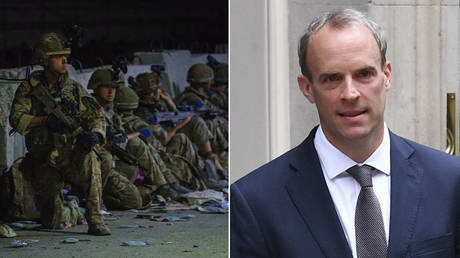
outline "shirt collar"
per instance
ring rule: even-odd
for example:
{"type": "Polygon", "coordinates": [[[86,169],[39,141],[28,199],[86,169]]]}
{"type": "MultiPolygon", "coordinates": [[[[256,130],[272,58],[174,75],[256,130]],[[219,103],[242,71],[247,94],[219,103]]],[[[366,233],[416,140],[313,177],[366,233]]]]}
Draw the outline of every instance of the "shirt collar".
{"type": "Polygon", "coordinates": [[[314,144],[316,149],[325,174],[331,179],[333,179],[341,174],[351,167],[357,164],[361,165],[366,164],[375,168],[387,175],[390,175],[390,141],[388,129],[386,123],[384,125],[384,135],[381,143],[371,156],[362,163],[358,163],[354,161],[330,143],[326,137],[320,125],[315,135],[314,144]]]}

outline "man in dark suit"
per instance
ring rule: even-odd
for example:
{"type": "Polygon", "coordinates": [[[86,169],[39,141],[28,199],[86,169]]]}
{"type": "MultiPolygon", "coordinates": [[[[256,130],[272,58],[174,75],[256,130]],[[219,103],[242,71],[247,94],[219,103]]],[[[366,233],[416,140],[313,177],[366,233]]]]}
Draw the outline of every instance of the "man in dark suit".
{"type": "Polygon", "coordinates": [[[231,186],[231,257],[460,257],[460,159],[418,144],[391,133],[384,122],[384,111],[386,96],[391,84],[391,63],[385,59],[386,43],[381,28],[358,11],[347,9],[316,18],[309,26],[299,45],[299,61],[302,73],[298,78],[299,87],[307,99],[316,105],[321,124],[312,130],[305,141],[290,151],[249,174],[231,186]]]}

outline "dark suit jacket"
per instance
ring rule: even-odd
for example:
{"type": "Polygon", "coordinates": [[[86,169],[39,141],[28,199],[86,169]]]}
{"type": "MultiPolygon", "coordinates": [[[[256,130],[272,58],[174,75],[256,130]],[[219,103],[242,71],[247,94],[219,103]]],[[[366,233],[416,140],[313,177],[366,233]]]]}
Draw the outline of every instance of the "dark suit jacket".
{"type": "MultiPolygon", "coordinates": [[[[231,185],[231,257],[351,257],[351,251],[345,237],[331,197],[328,190],[313,141],[316,130],[315,128],[303,143],[281,156],[256,170],[231,185]]],[[[418,144],[390,133],[391,151],[391,203],[388,257],[460,257],[460,159],[418,144]]]]}

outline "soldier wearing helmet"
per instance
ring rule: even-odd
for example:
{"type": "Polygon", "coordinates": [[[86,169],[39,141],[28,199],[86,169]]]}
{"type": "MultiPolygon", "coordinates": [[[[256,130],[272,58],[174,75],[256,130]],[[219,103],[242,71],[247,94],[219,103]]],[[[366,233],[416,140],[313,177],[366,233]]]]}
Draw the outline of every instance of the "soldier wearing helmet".
{"type": "MultiPolygon", "coordinates": [[[[209,101],[209,97],[207,93],[214,78],[214,73],[211,67],[205,64],[198,63],[191,66],[187,73],[187,80],[190,84],[180,95],[176,97],[175,102],[178,105],[188,105],[199,111],[219,110],[219,108],[209,101]]],[[[205,121],[208,128],[214,136],[214,139],[211,143],[212,150],[220,155],[227,153],[228,143],[228,122],[222,118],[216,117],[214,118],[206,118],[205,121]]],[[[220,163],[226,163],[227,158],[222,158],[220,163]]]]}
{"type": "MultiPolygon", "coordinates": [[[[136,76],[137,86],[136,91],[140,98],[139,105],[135,112],[136,115],[142,118],[145,122],[149,123],[155,136],[161,142],[154,147],[160,148],[158,145],[167,146],[171,149],[178,149],[181,147],[175,147],[171,145],[185,146],[184,142],[177,140],[181,138],[189,138],[198,148],[199,152],[202,156],[207,157],[213,153],[211,142],[214,138],[203,119],[198,116],[188,117],[173,127],[157,124],[154,118],[156,112],[164,112],[168,109],[171,111],[178,111],[174,103],[168,94],[158,86],[156,80],[154,80],[155,76],[150,73],[143,73],[136,76]]],[[[189,152],[196,152],[193,150],[189,150],[189,152]]]]}
{"type": "Polygon", "coordinates": [[[105,143],[105,120],[99,104],[86,91],[79,83],[70,79],[66,69],[67,57],[70,53],[69,49],[65,48],[60,36],[54,33],[47,33],[42,36],[37,45],[37,57],[44,70],[33,72],[28,79],[20,84],[15,94],[9,119],[12,127],[15,131],[25,136],[28,152],[23,162],[23,166],[33,175],[42,226],[49,228],[56,228],[67,223],[63,217],[63,203],[61,192],[64,182],[68,182],[83,189],[83,195],[87,199],[85,216],[88,222],[88,233],[95,235],[109,235],[110,231],[105,224],[100,211],[101,203],[101,165],[96,153],[100,143],[105,143]],[[45,110],[43,98],[33,95],[36,89],[44,89],[54,98],[54,102],[61,107],[66,104],[66,115],[76,119],[83,131],[75,136],[67,126],[49,110],[45,110]]]}
{"type": "Polygon", "coordinates": [[[109,209],[123,210],[126,209],[137,209],[150,204],[150,199],[143,200],[140,191],[134,184],[133,173],[122,173],[126,171],[137,170],[137,167],[130,170],[130,166],[126,164],[123,170],[115,169],[115,162],[120,162],[110,151],[110,145],[115,144],[121,148],[125,148],[128,137],[134,137],[125,133],[121,122],[121,118],[114,112],[113,103],[117,88],[119,88],[123,82],[119,79],[115,72],[109,69],[99,69],[94,71],[89,80],[87,88],[93,90],[95,98],[103,108],[104,115],[107,124],[106,129],[106,133],[107,143],[104,147],[104,151],[99,152],[102,162],[101,171],[102,175],[103,189],[102,195],[105,206],[109,209]]]}
{"type": "Polygon", "coordinates": [[[180,194],[189,192],[191,190],[182,186],[176,176],[170,170],[166,169],[164,162],[155,148],[148,143],[153,139],[152,133],[148,125],[138,117],[132,113],[139,106],[139,98],[135,92],[130,88],[126,87],[122,87],[116,96],[115,101],[115,106],[121,118],[124,129],[128,134],[135,134],[136,137],[129,138],[126,147],[127,152],[138,158],[139,165],[147,170],[143,171],[144,175],[143,183],[147,189],[144,188],[144,192],[143,196],[149,195],[147,190],[150,190],[150,195],[153,192],[166,198],[175,198],[180,194]]]}
{"type": "Polygon", "coordinates": [[[215,79],[215,81],[210,90],[208,95],[210,95],[210,102],[217,106],[218,108],[229,111],[228,110],[228,65],[226,64],[222,64],[217,67],[217,69],[215,79]]]}
{"type": "Polygon", "coordinates": [[[204,110],[217,110],[218,108],[209,101],[207,94],[210,88],[214,78],[214,73],[211,67],[205,64],[197,63],[190,67],[187,73],[187,80],[190,84],[190,86],[185,88],[185,90],[180,95],[176,97],[175,102],[178,105],[188,105],[192,106],[197,109],[204,110]]]}

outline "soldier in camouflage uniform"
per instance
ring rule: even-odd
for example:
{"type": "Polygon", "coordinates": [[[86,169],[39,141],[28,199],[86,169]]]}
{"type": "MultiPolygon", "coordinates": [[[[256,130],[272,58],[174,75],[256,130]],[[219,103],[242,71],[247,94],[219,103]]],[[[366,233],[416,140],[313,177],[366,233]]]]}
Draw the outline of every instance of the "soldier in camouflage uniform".
{"type": "MultiPolygon", "coordinates": [[[[183,193],[190,191],[188,188],[195,190],[200,190],[205,188],[204,184],[200,178],[198,168],[191,163],[199,160],[190,161],[183,157],[178,155],[174,155],[166,152],[164,148],[161,144],[155,144],[154,141],[155,136],[150,133],[149,125],[140,118],[133,114],[133,110],[137,108],[139,99],[135,92],[131,88],[124,87],[119,90],[115,100],[117,111],[121,115],[126,132],[130,133],[143,131],[141,138],[144,143],[148,146],[150,152],[159,166],[166,179],[178,192],[183,193]],[[151,144],[152,143],[158,147],[158,149],[151,144]]],[[[130,142],[128,142],[128,147],[130,146],[130,142]]],[[[193,156],[197,158],[198,154],[193,156]]]]}
{"type": "Polygon", "coordinates": [[[226,64],[222,64],[217,67],[217,69],[214,82],[211,87],[209,92],[208,93],[211,104],[212,103],[219,108],[227,111],[228,113],[228,65],[226,64]]]}
{"type": "Polygon", "coordinates": [[[134,180],[130,180],[115,170],[115,160],[119,160],[110,153],[110,146],[115,143],[121,148],[125,147],[128,139],[134,135],[126,135],[121,124],[121,118],[115,112],[113,108],[113,102],[116,93],[116,89],[120,87],[123,82],[119,80],[113,71],[106,69],[100,69],[93,72],[88,84],[87,88],[93,90],[95,98],[104,109],[104,114],[107,125],[106,132],[107,144],[104,146],[105,150],[101,155],[103,160],[101,169],[103,186],[103,198],[105,206],[109,209],[137,209],[149,204],[150,200],[148,197],[143,200],[137,187],[133,184],[134,180]]]}
{"type": "Polygon", "coordinates": [[[153,118],[156,112],[177,111],[175,104],[167,92],[159,86],[159,80],[155,73],[143,73],[136,76],[137,86],[135,90],[140,99],[139,106],[134,113],[146,122],[150,124],[150,128],[158,140],[159,139],[162,145],[167,147],[175,153],[180,153],[179,146],[187,145],[182,140],[188,137],[196,147],[201,155],[206,156],[212,153],[211,140],[214,138],[203,119],[198,116],[191,116],[183,120],[173,127],[165,128],[159,124],[155,123],[153,118]]]}
{"type": "Polygon", "coordinates": [[[95,150],[99,147],[98,143],[105,143],[105,122],[103,114],[97,101],[87,93],[81,85],[69,78],[66,68],[66,57],[70,54],[70,50],[64,47],[62,40],[56,33],[47,33],[42,36],[37,47],[37,56],[44,70],[34,72],[17,88],[10,115],[10,123],[13,129],[25,136],[28,152],[24,160],[24,167],[26,172],[33,173],[35,189],[42,225],[48,228],[58,228],[63,222],[63,203],[61,192],[65,181],[81,188],[84,196],[87,200],[85,216],[88,223],[88,233],[95,235],[109,235],[110,231],[105,225],[100,211],[101,203],[101,166],[95,150]],[[44,89],[57,98],[54,100],[61,106],[66,105],[71,112],[73,117],[77,118],[83,131],[78,134],[67,126],[53,114],[45,112],[45,103],[33,94],[38,89],[44,89]]]}
{"type": "MultiPolygon", "coordinates": [[[[151,196],[153,191],[167,198],[174,198],[178,194],[175,189],[170,187],[168,183],[174,186],[174,181],[167,181],[164,175],[159,168],[158,162],[152,154],[147,145],[139,138],[142,132],[126,132],[122,124],[122,119],[118,114],[114,112],[113,103],[118,88],[125,87],[119,84],[123,83],[115,81],[115,75],[112,71],[105,69],[94,71],[89,83],[88,88],[94,89],[96,98],[101,104],[103,102],[106,119],[111,126],[107,137],[109,142],[111,140],[116,142],[118,146],[124,149],[136,159],[142,169],[143,185],[137,185],[143,200],[143,206],[146,206],[151,200],[151,196]],[[110,87],[103,87],[110,85],[110,87]]],[[[118,172],[128,179],[129,182],[135,182],[139,168],[129,164],[117,157],[115,167],[118,172]]],[[[122,190],[126,190],[131,189],[119,183],[119,188],[112,187],[112,195],[116,193],[117,197],[121,195],[122,190]]],[[[105,147],[110,150],[109,144],[105,147]]],[[[125,197],[128,199],[134,199],[127,196],[125,197]]],[[[108,181],[107,186],[110,186],[108,181]]]]}
{"type": "MultiPolygon", "coordinates": [[[[187,73],[187,80],[190,84],[190,86],[185,88],[185,90],[175,98],[176,105],[189,105],[200,111],[220,110],[219,108],[210,102],[207,93],[214,78],[214,73],[211,67],[205,64],[198,63],[191,66],[187,73]]],[[[228,124],[227,120],[219,117],[211,118],[205,120],[209,129],[214,136],[214,139],[211,143],[212,148],[215,153],[218,153],[220,162],[226,169],[227,165],[228,135],[228,124]]]]}

